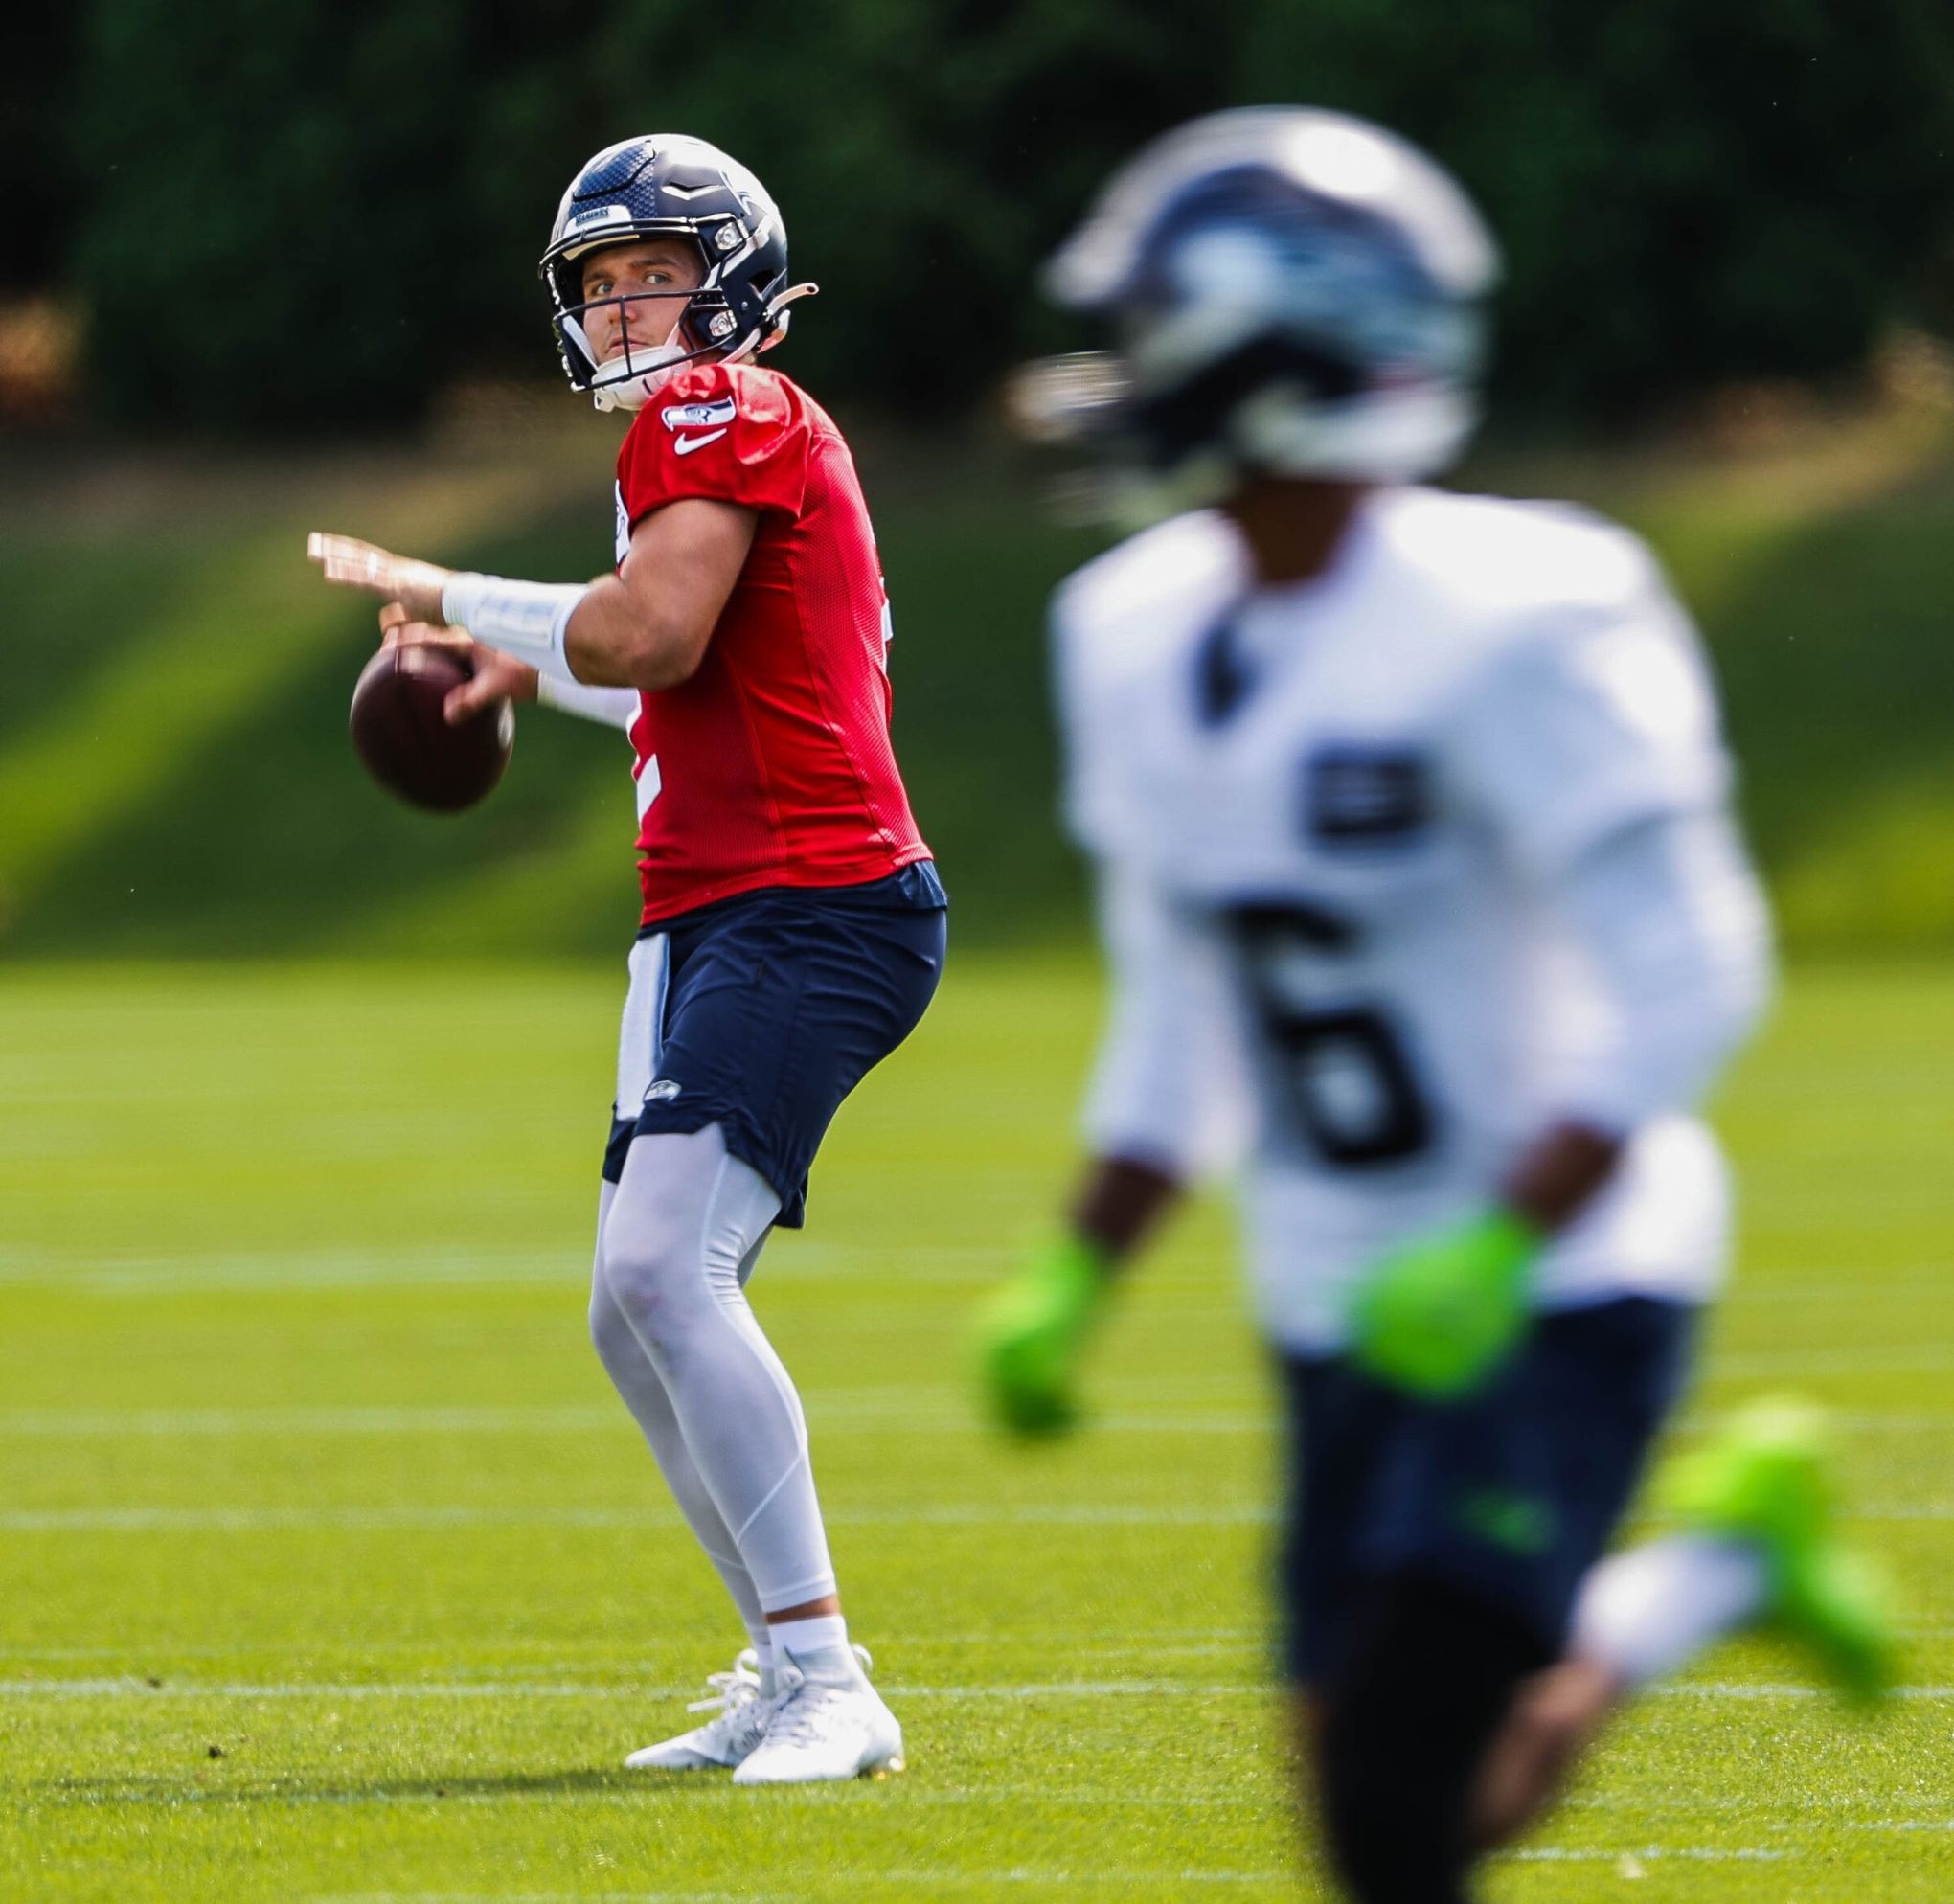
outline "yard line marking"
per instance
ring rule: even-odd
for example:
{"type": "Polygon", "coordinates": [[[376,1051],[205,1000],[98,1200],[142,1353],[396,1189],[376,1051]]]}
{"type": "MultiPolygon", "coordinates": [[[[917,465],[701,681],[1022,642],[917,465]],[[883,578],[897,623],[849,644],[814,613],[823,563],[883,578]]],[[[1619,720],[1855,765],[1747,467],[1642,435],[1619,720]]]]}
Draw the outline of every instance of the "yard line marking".
{"type": "MultiPolygon", "coordinates": [[[[1852,1409],[1826,1407],[1827,1421],[1848,1432],[1922,1432],[1954,1434],[1954,1414],[1916,1410],[1852,1409]]],[[[1693,1410],[1674,1419],[1672,1426],[1688,1434],[1711,1431],[1728,1419],[1730,1410],[1693,1410]]]]}
{"type": "MultiPolygon", "coordinates": [[[[0,1411],[0,1436],[38,1438],[110,1436],[182,1437],[254,1434],[470,1434],[479,1433],[635,1432],[621,1405],[541,1404],[526,1406],[420,1406],[103,1409],[27,1409],[0,1411]]],[[[817,1396],[803,1396],[810,1420],[835,1428],[853,1421],[880,1422],[897,1414],[905,1431],[987,1436],[991,1432],[974,1407],[928,1415],[855,1403],[826,1401],[817,1396]]],[[[1227,1435],[1266,1433],[1273,1417],[1263,1414],[1174,1416],[1133,1414],[1098,1417],[1093,1426],[1115,1433],[1227,1435]]]]}
{"type": "MultiPolygon", "coordinates": [[[[1807,1685],[1762,1682],[1698,1681],[1653,1685],[1641,1689],[1641,1694],[1653,1696],[1748,1699],[1792,1698],[1797,1700],[1836,1697],[1827,1689],[1807,1685]]],[[[1935,1701],[1954,1699],[1954,1685],[1904,1685],[1893,1688],[1893,1697],[1935,1701]]]]}
{"type": "Polygon", "coordinates": [[[1740,1379],[1780,1374],[1919,1372],[1939,1371],[1954,1366],[1954,1348],[1916,1345],[1871,1345],[1863,1349],[1829,1349],[1728,1351],[1716,1355],[1708,1367],[1713,1377],[1740,1379]]]}
{"type": "MultiPolygon", "coordinates": [[[[645,1530],[683,1526],[682,1517],[670,1509],[522,1508],[426,1506],[422,1507],[322,1508],[125,1507],[122,1507],[16,1509],[0,1512],[0,1532],[59,1533],[187,1531],[425,1530],[472,1528],[489,1530],[554,1528],[598,1530],[645,1530]]],[[[1273,1510],[1262,1507],[1160,1508],[1005,1503],[997,1506],[947,1505],[911,1508],[832,1510],[824,1517],[831,1526],[984,1528],[1011,1525],[1095,1528],[1266,1526],[1274,1520],[1273,1510]]]]}
{"type": "MultiPolygon", "coordinates": [[[[523,1286],[574,1288],[588,1279],[589,1244],[580,1236],[559,1248],[511,1249],[501,1247],[406,1250],[353,1248],[116,1255],[60,1248],[0,1251],[0,1285],[54,1287],[102,1296],[165,1295],[201,1291],[293,1292],[408,1286],[523,1286]]],[[[1011,1247],[865,1245],[851,1249],[807,1245],[769,1257],[768,1278],[779,1284],[824,1281],[846,1277],[874,1280],[876,1261],[900,1262],[904,1283],[967,1286],[989,1281],[997,1266],[1015,1260],[1011,1247]]],[[[1206,1285],[1191,1282],[1181,1285],[1191,1292],[1206,1285]]]]}
{"type": "MultiPolygon", "coordinates": [[[[1117,1643],[1089,1637],[1104,1629],[1045,1626],[1030,1628],[993,1628],[981,1633],[932,1634],[928,1646],[983,1646],[1035,1643],[1063,1648],[1068,1654],[1130,1659],[1139,1645],[1148,1654],[1227,1655],[1269,1644],[1272,1631],[1262,1626],[1235,1628],[1122,1627],[1128,1637],[1117,1643]]],[[[358,1660],[376,1653],[429,1651],[426,1642],[360,1640],[355,1645],[340,1641],[237,1641],[220,1643],[169,1643],[151,1656],[163,1660],[274,1654],[336,1654],[358,1660]]],[[[125,1643],[113,1646],[34,1647],[0,1645],[0,1660],[26,1661],[142,1659],[142,1649],[125,1643]]],[[[592,1655],[614,1662],[625,1649],[608,1640],[574,1642],[552,1639],[527,1642],[503,1641],[487,1649],[492,1653],[541,1652],[556,1661],[572,1655],[592,1655]]],[[[443,1649],[453,1664],[453,1649],[443,1649]]]]}
{"type": "MultiPolygon", "coordinates": [[[[960,1872],[898,1870],[855,1875],[846,1881],[854,1890],[866,1885],[937,1889],[995,1885],[1106,1886],[1140,1887],[1165,1883],[1218,1885],[1273,1884],[1294,1886],[1296,1870],[1244,1871],[1161,1869],[1073,1870],[1019,1867],[1000,1871],[960,1872]]],[[[560,1893],[420,1893],[394,1892],[339,1893],[317,1900],[315,1904],[803,1904],[808,1893],[805,1885],[789,1890],[724,1892],[680,1891],[625,1891],[560,1893]]]]}
{"type": "MultiPolygon", "coordinates": [[[[675,1510],[655,1508],[561,1507],[507,1508],[438,1504],[391,1507],[180,1507],[154,1506],[0,1510],[0,1533],[266,1532],[321,1530],[410,1532],[466,1529],[489,1530],[550,1528],[587,1530],[652,1530],[683,1525],[675,1510]]],[[[1194,1507],[1000,1502],[996,1505],[954,1504],[884,1508],[837,1508],[825,1515],[830,1525],[865,1528],[988,1528],[1002,1526],[1058,1528],[1253,1528],[1272,1525],[1279,1519],[1275,1508],[1253,1504],[1194,1507]]],[[[1865,1505],[1840,1517],[1853,1524],[1943,1524],[1954,1520],[1954,1503],[1865,1505]]],[[[1636,1524],[1661,1525],[1660,1516],[1637,1516],[1636,1524]]]]}
{"type": "MultiPolygon", "coordinates": [[[[1098,1868],[1086,1870],[1018,1866],[1001,1870],[950,1872],[940,1870],[894,1870],[854,1875],[853,1888],[897,1886],[912,1889],[961,1889],[995,1885],[1033,1885],[1138,1888],[1162,1884],[1278,1885],[1293,1889],[1299,1874],[1296,1867],[1265,1870],[1221,1870],[1189,1868],[1098,1868]]],[[[729,1893],[695,1890],[537,1892],[365,1892],[337,1893],[317,1900],[317,1904],[797,1904],[808,1894],[806,1885],[790,1890],[729,1893]]],[[[1621,1864],[1625,1859],[1715,1863],[1781,1862],[1795,1854],[1785,1848],[1651,1846],[1628,1849],[1532,1847],[1502,1855],[1501,1862],[1595,1863],[1621,1864]]]]}
{"type": "MultiPolygon", "coordinates": [[[[18,1409],[0,1412],[0,1437],[44,1438],[107,1436],[188,1437],[266,1433],[336,1435],[393,1434],[560,1433],[630,1431],[628,1416],[615,1404],[556,1404],[273,1405],[244,1408],[18,1409]]],[[[810,1419],[832,1428],[899,1418],[905,1432],[987,1435],[990,1432],[974,1408],[919,1412],[907,1402],[884,1403],[855,1394],[828,1398],[817,1392],[803,1396],[810,1419]]],[[[1142,1435],[1267,1435],[1275,1430],[1274,1411],[1253,1409],[1185,1415],[1135,1412],[1096,1417],[1095,1431],[1142,1435]]],[[[1846,1432],[1954,1433],[1954,1414],[1874,1411],[1832,1411],[1831,1418],[1846,1432]]],[[[1722,1418],[1715,1412],[1698,1411],[1682,1417],[1676,1425],[1686,1433],[1704,1432],[1722,1418]]],[[[930,1392],[939,1403],[950,1388],[930,1392]]]]}
{"type": "MultiPolygon", "coordinates": [[[[1159,1794],[1110,1793],[1049,1787],[995,1786],[935,1788],[916,1780],[903,1786],[904,1804],[949,1807],[1060,1801],[1080,1807],[1287,1811],[1287,1799],[1284,1793],[1159,1794]]],[[[448,1783],[438,1795],[427,1788],[434,1777],[395,1788],[379,1785],[325,1791],[284,1789],[250,1795],[280,1804],[328,1806],[427,1804],[498,1806],[509,1802],[507,1791],[467,1789],[465,1775],[459,1783],[448,1783]]],[[[238,1787],[182,1788],[164,1776],[138,1782],[97,1781],[78,1789],[70,1783],[43,1795],[54,1802],[160,1803],[170,1807],[207,1802],[235,1803],[238,1787]]],[[[579,1806],[605,1805],[641,1810],[647,1790],[642,1781],[623,1776],[608,1787],[586,1787],[575,1793],[579,1806]]],[[[695,1789],[687,1796],[692,1802],[720,1802],[744,1808],[753,1802],[728,1781],[695,1789]]],[[[605,1764],[589,1770],[612,1770],[605,1764]]]]}
{"type": "Polygon", "coordinates": [[[155,1699],[321,1699],[352,1701],[366,1699],[583,1698],[677,1699],[697,1689],[693,1685],[609,1687],[587,1684],[494,1681],[425,1682],[209,1682],[149,1684],[147,1679],[121,1676],[112,1678],[38,1680],[32,1678],[0,1680],[0,1696],[20,1699],[133,1697],[155,1699]]]}
{"type": "Polygon", "coordinates": [[[1709,1862],[1752,1862],[1782,1861],[1791,1854],[1779,1847],[1645,1847],[1625,1850],[1542,1847],[1534,1847],[1499,1855],[1501,1861],[1554,1863],[1602,1863],[1618,1864],[1627,1859],[1655,1861],[1675,1860],[1709,1862]]]}
{"type": "Polygon", "coordinates": [[[1736,1276],[1714,1299],[1719,1303],[1757,1302],[1764,1305],[1781,1299],[1806,1301],[1849,1301],[1863,1304],[1871,1292],[1882,1297],[1939,1296],[1946,1290],[1947,1265],[1920,1264],[1891,1275],[1882,1270],[1841,1270],[1836,1279],[1822,1272],[1763,1273],[1736,1276]]]}
{"type": "MultiPolygon", "coordinates": [[[[111,1677],[0,1679],[0,1696],[14,1698],[133,1697],[158,1699],[245,1698],[307,1699],[579,1698],[645,1700],[680,1697],[696,1689],[693,1682],[676,1685],[550,1681],[485,1680],[336,1682],[276,1681],[207,1682],[164,1680],[153,1686],[145,1678],[124,1675],[111,1677]]],[[[956,1701],[1126,1697],[1279,1698],[1281,1689],[1272,1682],[1198,1684],[1148,1678],[1145,1680],[1078,1680],[999,1685],[920,1685],[893,1682],[885,1689],[894,1699],[956,1701]]],[[[1657,1696],[1704,1699],[1812,1699],[1830,1696],[1810,1686],[1747,1682],[1692,1682],[1647,1689],[1657,1696]]],[[[1954,1685],[1909,1685],[1895,1689],[1897,1697],[1933,1702],[1954,1701],[1954,1685]]]]}
{"type": "Polygon", "coordinates": [[[458,1433],[607,1429],[630,1422],[621,1408],[589,1405],[535,1406],[271,1407],[261,1408],[92,1410],[28,1409],[0,1412],[0,1435],[31,1437],[89,1436],[192,1436],[263,1433],[458,1433]]]}

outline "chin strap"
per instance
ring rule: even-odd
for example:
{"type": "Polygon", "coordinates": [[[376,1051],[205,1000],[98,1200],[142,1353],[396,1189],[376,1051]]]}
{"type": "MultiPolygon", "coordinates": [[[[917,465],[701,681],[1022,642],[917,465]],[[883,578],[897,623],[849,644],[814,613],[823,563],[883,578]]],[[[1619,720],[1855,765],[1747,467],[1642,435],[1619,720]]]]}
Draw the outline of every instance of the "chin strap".
{"type": "MultiPolygon", "coordinates": [[[[646,369],[609,382],[594,381],[590,387],[594,406],[601,412],[616,410],[635,413],[645,406],[657,387],[686,364],[699,359],[670,343],[645,354],[650,361],[646,369]]],[[[811,282],[790,287],[772,299],[766,308],[764,332],[757,331],[717,360],[729,363],[738,362],[773,348],[785,336],[791,318],[790,304],[818,294],[819,286],[811,282]]],[[[593,355],[581,329],[571,319],[564,320],[588,356],[593,355]]]]}
{"type": "Polygon", "coordinates": [[[596,380],[590,388],[593,403],[600,412],[614,410],[636,412],[644,407],[657,387],[694,358],[682,348],[669,343],[654,350],[631,353],[631,374],[609,381],[596,380]]]}

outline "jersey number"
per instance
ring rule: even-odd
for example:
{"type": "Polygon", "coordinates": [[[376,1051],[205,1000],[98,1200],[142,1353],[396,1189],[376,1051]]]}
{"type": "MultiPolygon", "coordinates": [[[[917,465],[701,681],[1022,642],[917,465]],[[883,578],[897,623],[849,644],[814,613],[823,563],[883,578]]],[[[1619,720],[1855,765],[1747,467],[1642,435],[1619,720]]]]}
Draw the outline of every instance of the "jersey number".
{"type": "Polygon", "coordinates": [[[1351,950],[1357,929],[1348,918],[1319,907],[1294,903],[1237,906],[1229,915],[1266,1044],[1277,1064],[1278,1079],[1295,1133],[1329,1165],[1348,1169],[1401,1162],[1426,1149],[1433,1139],[1433,1117],[1397,1032],[1383,1010],[1369,1005],[1311,1006],[1308,995],[1327,960],[1351,950]]]}

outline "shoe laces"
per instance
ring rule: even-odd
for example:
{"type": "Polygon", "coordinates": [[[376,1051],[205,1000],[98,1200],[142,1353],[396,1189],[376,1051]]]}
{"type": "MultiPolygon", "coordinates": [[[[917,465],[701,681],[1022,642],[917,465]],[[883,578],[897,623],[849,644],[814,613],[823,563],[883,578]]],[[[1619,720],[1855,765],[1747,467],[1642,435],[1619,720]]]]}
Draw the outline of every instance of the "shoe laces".
{"type": "MultiPolygon", "coordinates": [[[[767,1732],[768,1744],[779,1742],[790,1747],[811,1745],[822,1735],[834,1710],[864,1690],[862,1684],[809,1680],[801,1676],[780,1697],[767,1732]]],[[[873,1667],[873,1658],[866,1648],[856,1643],[851,1647],[865,1676],[873,1667]]]]}
{"type": "Polygon", "coordinates": [[[740,1650],[730,1670],[709,1674],[706,1683],[713,1690],[706,1698],[689,1703],[687,1711],[694,1712],[717,1710],[728,1719],[749,1703],[762,1696],[762,1683],[759,1672],[757,1652],[751,1647],[740,1650]]]}

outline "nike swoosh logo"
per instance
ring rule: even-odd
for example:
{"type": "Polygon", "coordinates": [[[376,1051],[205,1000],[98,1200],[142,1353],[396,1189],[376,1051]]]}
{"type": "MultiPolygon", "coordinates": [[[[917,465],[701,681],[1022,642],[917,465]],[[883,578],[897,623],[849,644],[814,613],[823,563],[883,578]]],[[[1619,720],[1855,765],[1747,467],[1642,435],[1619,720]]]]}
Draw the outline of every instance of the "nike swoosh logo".
{"type": "Polygon", "coordinates": [[[673,443],[676,455],[683,456],[720,439],[729,432],[725,427],[703,435],[693,437],[678,436],[673,443]]]}

